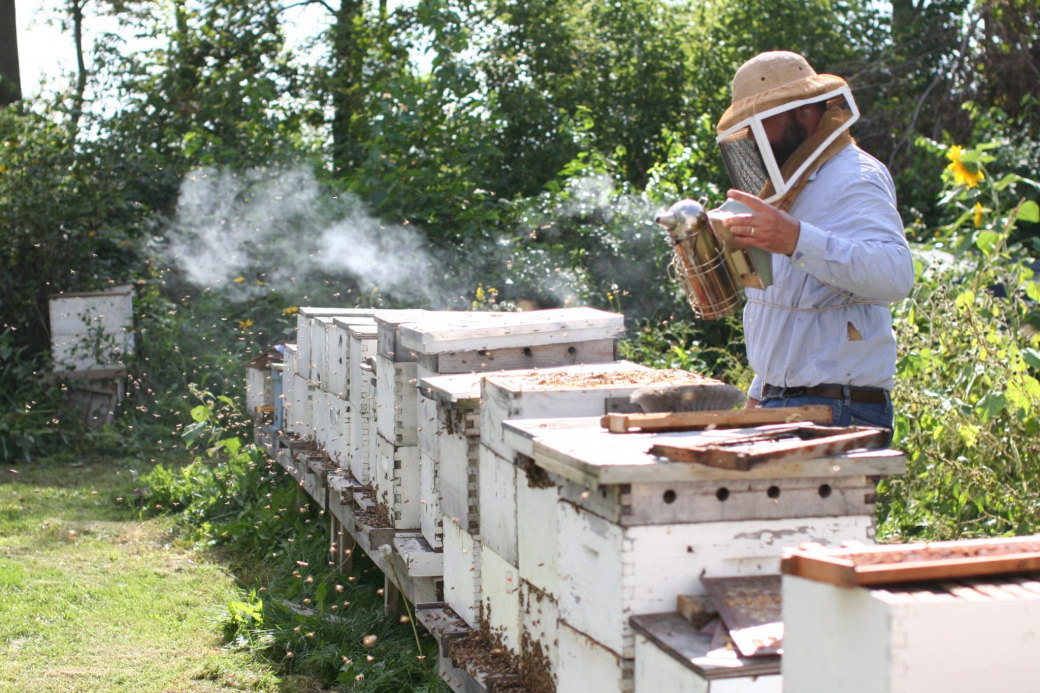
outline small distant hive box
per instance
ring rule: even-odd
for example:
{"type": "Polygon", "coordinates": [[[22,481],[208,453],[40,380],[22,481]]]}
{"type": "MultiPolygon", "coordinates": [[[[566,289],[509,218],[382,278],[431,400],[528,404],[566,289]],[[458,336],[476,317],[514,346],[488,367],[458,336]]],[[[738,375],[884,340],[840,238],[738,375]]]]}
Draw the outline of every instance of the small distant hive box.
{"type": "Polygon", "coordinates": [[[784,639],[782,666],[785,689],[805,693],[918,693],[922,691],[1028,693],[1040,690],[1040,648],[1040,536],[825,550],[822,546],[787,551],[782,562],[784,639]]]}
{"type": "Polygon", "coordinates": [[[277,404],[276,400],[281,393],[282,370],[283,356],[280,345],[268,349],[245,364],[246,378],[246,411],[258,421],[269,422],[273,420],[277,404]],[[278,364],[277,384],[272,368],[278,364]]]}
{"type": "Polygon", "coordinates": [[[56,371],[83,371],[101,368],[123,367],[124,356],[132,354],[134,350],[133,303],[133,289],[129,284],[98,292],[67,293],[52,295],[49,300],[52,352],[56,371]]]}

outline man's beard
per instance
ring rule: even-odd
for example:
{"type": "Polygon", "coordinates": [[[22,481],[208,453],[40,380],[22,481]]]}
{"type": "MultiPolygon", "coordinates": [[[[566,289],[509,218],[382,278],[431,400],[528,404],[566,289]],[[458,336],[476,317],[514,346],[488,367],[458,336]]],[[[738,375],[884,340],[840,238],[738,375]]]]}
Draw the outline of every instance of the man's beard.
{"type": "Polygon", "coordinates": [[[777,166],[782,168],[791,155],[803,144],[808,137],[807,128],[792,116],[785,127],[779,142],[770,144],[777,166]]]}

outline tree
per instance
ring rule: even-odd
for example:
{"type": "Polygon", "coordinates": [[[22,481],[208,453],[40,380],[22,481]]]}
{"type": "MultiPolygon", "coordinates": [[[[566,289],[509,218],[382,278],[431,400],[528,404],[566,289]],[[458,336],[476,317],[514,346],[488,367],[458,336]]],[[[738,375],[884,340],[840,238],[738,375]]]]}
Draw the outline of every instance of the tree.
{"type": "Polygon", "coordinates": [[[0,107],[8,105],[18,100],[21,96],[21,88],[17,36],[17,29],[15,0],[0,0],[0,107]]]}

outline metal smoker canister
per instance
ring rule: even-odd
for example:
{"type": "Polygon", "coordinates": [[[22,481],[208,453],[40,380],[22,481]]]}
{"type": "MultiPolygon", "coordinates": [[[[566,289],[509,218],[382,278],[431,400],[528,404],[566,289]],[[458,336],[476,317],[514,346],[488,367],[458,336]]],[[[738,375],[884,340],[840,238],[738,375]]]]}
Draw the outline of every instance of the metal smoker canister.
{"type": "Polygon", "coordinates": [[[704,207],[698,202],[691,200],[682,200],[656,218],[656,222],[667,229],[673,251],[669,272],[679,283],[685,294],[692,309],[697,316],[707,320],[720,319],[734,314],[741,303],[738,281],[729,270],[722,245],[715,236],[704,207]]]}

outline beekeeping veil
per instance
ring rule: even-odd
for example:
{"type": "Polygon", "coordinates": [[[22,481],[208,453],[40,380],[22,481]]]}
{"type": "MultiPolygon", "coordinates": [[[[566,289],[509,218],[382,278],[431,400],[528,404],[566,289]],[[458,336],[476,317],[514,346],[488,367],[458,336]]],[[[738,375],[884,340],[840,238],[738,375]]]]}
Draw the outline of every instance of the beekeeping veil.
{"type": "Polygon", "coordinates": [[[765,52],[748,61],[737,71],[732,84],[732,103],[717,124],[717,140],[735,188],[754,194],[771,204],[785,210],[789,208],[812,172],[853,141],[847,130],[860,115],[847,83],[838,76],[816,73],[806,60],[796,53],[784,51],[765,52]],[[811,104],[824,103],[826,107],[816,132],[809,136],[782,164],[776,161],[763,124],[767,118],[811,104]]]}

